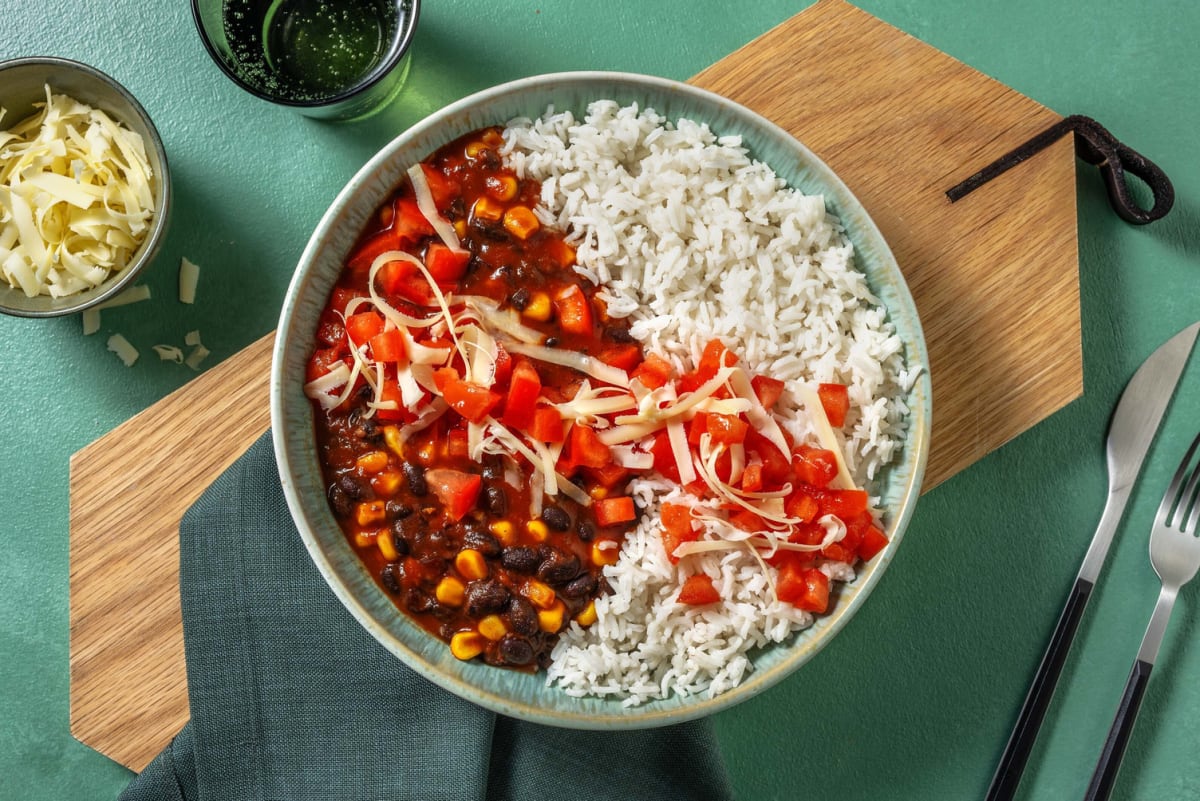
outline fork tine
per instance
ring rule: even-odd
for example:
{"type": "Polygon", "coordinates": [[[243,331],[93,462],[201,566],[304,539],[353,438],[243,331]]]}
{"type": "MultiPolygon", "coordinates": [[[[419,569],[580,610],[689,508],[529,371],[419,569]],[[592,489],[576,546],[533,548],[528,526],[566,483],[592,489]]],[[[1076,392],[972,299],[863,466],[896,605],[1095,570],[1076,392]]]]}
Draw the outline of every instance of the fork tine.
{"type": "Polygon", "coordinates": [[[1196,503],[1197,490],[1200,485],[1200,465],[1188,475],[1193,456],[1200,445],[1200,433],[1191,444],[1183,458],[1166,491],[1159,509],[1156,522],[1160,525],[1170,525],[1176,522],[1180,530],[1194,531],[1200,516],[1200,504],[1196,503]],[[1192,511],[1191,519],[1187,519],[1189,507],[1192,511]]]}
{"type": "MultiPolygon", "coordinates": [[[[1200,464],[1198,464],[1191,477],[1180,501],[1178,516],[1181,522],[1180,530],[1195,535],[1200,524],[1200,464]],[[1183,522],[1184,516],[1190,507],[1191,513],[1186,522],[1183,522]]],[[[1200,443],[1200,438],[1196,441],[1200,443]]]]}
{"type": "Polygon", "coordinates": [[[1158,513],[1154,518],[1154,525],[1170,525],[1177,516],[1182,524],[1183,511],[1186,511],[1186,504],[1181,508],[1176,503],[1182,499],[1182,495],[1180,491],[1183,487],[1183,482],[1187,480],[1188,469],[1192,462],[1192,457],[1200,443],[1200,433],[1196,437],[1180,461],[1180,467],[1171,478],[1171,483],[1166,484],[1166,491],[1163,495],[1163,503],[1158,505],[1158,513]],[[1176,513],[1172,514],[1173,509],[1176,513]]]}

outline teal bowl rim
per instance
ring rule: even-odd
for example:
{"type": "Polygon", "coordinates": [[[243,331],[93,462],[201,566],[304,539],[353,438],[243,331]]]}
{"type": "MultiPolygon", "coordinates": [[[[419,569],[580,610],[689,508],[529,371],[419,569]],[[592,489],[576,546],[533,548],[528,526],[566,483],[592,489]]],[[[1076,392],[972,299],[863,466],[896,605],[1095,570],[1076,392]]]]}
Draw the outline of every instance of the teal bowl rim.
{"type": "Polygon", "coordinates": [[[927,350],[915,305],[899,267],[875,224],[842,181],[824,163],[786,131],[729,99],[675,80],[628,73],[588,71],[539,75],[502,84],[465,97],[409,128],[371,158],[343,188],[320,221],[300,259],[284,301],[274,347],[271,380],[272,435],[281,480],[291,515],[313,560],[336,596],[368,632],[412,669],[450,692],[498,713],[537,723],[580,729],[634,729],[668,725],[713,714],[762,693],[806,663],[845,626],[880,579],[899,546],[918,498],[928,456],[932,403],[927,350]],[[455,659],[443,642],[423,630],[400,612],[364,569],[331,515],[320,482],[309,400],[302,395],[303,373],[318,316],[347,251],[369,217],[401,180],[405,168],[447,142],[483,125],[504,123],[517,116],[538,116],[557,98],[573,95],[627,103],[636,98],[673,120],[683,116],[712,123],[715,134],[740,133],[751,155],[774,146],[789,155],[788,164],[768,162],[792,186],[823,193],[831,210],[841,218],[858,257],[872,289],[888,308],[888,317],[904,341],[907,365],[919,371],[906,399],[912,414],[907,437],[882,489],[889,545],[840,590],[836,608],[788,641],[752,652],[755,666],[739,686],[709,699],[708,695],[677,696],[625,708],[619,699],[575,698],[545,684],[544,674],[523,673],[455,659]],[[737,131],[719,129],[712,119],[720,116],[736,122],[737,131]],[[672,113],[680,105],[709,112],[672,113]],[[516,103],[526,111],[511,114],[507,109],[516,103]]]}

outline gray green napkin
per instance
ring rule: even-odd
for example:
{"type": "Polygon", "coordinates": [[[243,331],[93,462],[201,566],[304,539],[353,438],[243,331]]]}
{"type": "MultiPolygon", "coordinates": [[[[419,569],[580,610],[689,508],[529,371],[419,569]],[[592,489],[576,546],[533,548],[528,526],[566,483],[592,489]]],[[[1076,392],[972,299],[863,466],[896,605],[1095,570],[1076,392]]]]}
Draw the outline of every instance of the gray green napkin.
{"type": "Polygon", "coordinates": [[[336,599],[310,561],[285,505],[269,437],[264,436],[208,489],[181,521],[180,579],[191,720],[169,746],[121,794],[122,801],[172,799],[304,801],[308,799],[456,799],[570,799],[724,799],[733,797],[711,725],[706,721],[634,732],[587,732],[539,726],[496,715],[448,693],[416,674],[368,635],[336,599]]]}

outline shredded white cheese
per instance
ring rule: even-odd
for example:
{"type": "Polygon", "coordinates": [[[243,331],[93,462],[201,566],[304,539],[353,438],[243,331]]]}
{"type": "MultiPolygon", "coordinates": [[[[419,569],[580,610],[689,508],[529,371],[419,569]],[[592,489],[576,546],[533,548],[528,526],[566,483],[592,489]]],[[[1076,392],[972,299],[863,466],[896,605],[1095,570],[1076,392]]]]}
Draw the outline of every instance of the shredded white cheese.
{"type": "Polygon", "coordinates": [[[139,356],[138,350],[121,334],[113,334],[107,341],[108,350],[114,352],[122,361],[126,367],[132,366],[137,360],[139,356]]]}
{"type": "Polygon", "coordinates": [[[153,346],[153,350],[157,353],[161,360],[173,362],[177,364],[183,363],[184,359],[182,351],[177,347],[169,345],[159,344],[153,346]]]}
{"type": "Polygon", "coordinates": [[[186,304],[194,304],[200,271],[200,267],[185,257],[181,259],[179,270],[179,301],[186,304]]]}
{"type": "Polygon", "coordinates": [[[30,297],[41,295],[64,297],[99,285],[112,273],[125,267],[148,231],[155,212],[154,176],[141,137],[98,110],[62,94],[53,94],[46,85],[46,100],[39,111],[0,134],[0,277],[30,297]]]}

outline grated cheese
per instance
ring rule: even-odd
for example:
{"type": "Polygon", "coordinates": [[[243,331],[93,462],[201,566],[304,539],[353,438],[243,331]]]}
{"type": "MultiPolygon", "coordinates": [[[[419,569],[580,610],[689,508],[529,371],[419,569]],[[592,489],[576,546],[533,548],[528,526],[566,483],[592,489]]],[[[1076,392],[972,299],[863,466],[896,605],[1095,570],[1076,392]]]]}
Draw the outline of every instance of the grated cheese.
{"type": "Polygon", "coordinates": [[[107,341],[108,350],[114,352],[122,361],[126,367],[132,366],[137,360],[139,356],[139,352],[125,337],[120,334],[113,334],[107,341]]]}
{"type": "Polygon", "coordinates": [[[46,86],[46,102],[38,104],[39,110],[0,136],[0,277],[30,297],[41,295],[64,297],[99,285],[111,274],[125,267],[147,232],[155,212],[153,175],[141,137],[100,111],[62,94],[55,94],[46,86]]]}
{"type": "Polygon", "coordinates": [[[194,304],[200,271],[200,267],[185,257],[181,259],[179,270],[179,301],[186,304],[194,304]]]}
{"type": "Polygon", "coordinates": [[[159,344],[152,347],[162,361],[170,361],[180,365],[184,360],[183,352],[178,347],[169,345],[159,344]]]}

